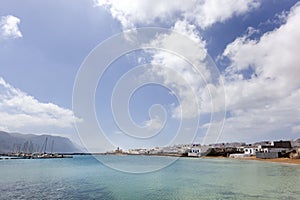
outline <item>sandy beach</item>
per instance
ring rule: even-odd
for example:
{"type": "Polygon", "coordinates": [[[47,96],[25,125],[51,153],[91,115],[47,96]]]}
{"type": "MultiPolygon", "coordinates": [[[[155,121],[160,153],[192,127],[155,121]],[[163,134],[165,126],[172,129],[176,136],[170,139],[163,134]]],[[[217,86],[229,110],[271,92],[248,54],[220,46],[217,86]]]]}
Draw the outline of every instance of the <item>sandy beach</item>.
{"type": "Polygon", "coordinates": [[[283,158],[267,159],[262,159],[254,157],[251,157],[247,158],[242,158],[242,160],[254,160],[266,162],[274,162],[279,163],[294,164],[300,165],[300,159],[283,158]]]}
{"type": "Polygon", "coordinates": [[[221,156],[216,156],[218,157],[212,156],[205,156],[205,158],[212,158],[221,159],[219,158],[225,159],[229,159],[246,160],[252,160],[266,162],[282,163],[291,164],[295,164],[300,165],[300,159],[283,158],[267,159],[262,159],[254,157],[237,158],[229,158],[221,156]]]}

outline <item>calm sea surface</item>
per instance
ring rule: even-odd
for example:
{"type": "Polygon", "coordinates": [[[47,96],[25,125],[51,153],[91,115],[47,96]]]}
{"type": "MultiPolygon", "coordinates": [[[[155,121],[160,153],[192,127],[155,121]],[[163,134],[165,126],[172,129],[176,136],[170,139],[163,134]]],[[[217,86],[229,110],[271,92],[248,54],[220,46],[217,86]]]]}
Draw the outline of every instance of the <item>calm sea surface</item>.
{"type": "MultiPolygon", "coordinates": [[[[181,158],[171,165],[158,171],[144,174],[131,174],[117,171],[109,168],[101,164],[92,156],[77,156],[71,159],[18,160],[0,160],[0,199],[119,199],[197,199],[300,199],[300,165],[289,165],[273,163],[267,163],[256,161],[244,161],[225,159],[201,159],[181,158]]],[[[106,161],[110,161],[116,163],[121,160],[126,160],[129,166],[137,162],[143,161],[154,164],[168,161],[169,157],[131,156],[103,156],[106,161]]]]}

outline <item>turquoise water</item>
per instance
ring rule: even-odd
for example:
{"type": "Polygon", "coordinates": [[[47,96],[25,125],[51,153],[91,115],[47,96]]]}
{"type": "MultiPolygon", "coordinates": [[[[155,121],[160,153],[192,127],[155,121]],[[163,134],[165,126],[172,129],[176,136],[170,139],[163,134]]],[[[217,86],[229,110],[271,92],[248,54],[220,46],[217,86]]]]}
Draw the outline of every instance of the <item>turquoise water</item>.
{"type": "MultiPolygon", "coordinates": [[[[267,163],[256,161],[244,161],[225,159],[201,159],[181,158],[171,165],[161,170],[155,172],[143,174],[131,174],[117,171],[109,168],[99,163],[96,159],[91,156],[77,156],[71,159],[20,160],[0,160],[0,199],[131,199],[234,199],[300,199],[300,166],[272,163],[267,163]]],[[[103,158],[114,163],[126,161],[129,166],[141,161],[156,163],[164,162],[172,158],[164,157],[134,156],[104,156],[103,158]]]]}

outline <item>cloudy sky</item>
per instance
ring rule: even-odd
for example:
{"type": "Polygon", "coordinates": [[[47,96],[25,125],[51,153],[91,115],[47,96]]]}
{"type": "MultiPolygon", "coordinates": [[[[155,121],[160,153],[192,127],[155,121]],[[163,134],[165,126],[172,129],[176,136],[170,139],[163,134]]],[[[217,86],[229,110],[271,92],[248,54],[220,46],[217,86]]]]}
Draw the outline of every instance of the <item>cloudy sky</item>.
{"type": "MultiPolygon", "coordinates": [[[[188,139],[175,142],[189,142],[194,135],[197,142],[210,142],[209,134],[215,135],[212,141],[227,142],[240,141],[251,142],[261,140],[295,139],[300,137],[300,55],[300,3],[294,0],[279,1],[271,0],[182,0],[178,1],[156,0],[113,0],[81,1],[77,0],[45,1],[27,0],[23,1],[4,0],[0,1],[0,130],[14,132],[61,135],[80,143],[79,136],[85,140],[85,136],[96,130],[92,128],[80,130],[78,135],[74,124],[90,124],[86,118],[72,109],[73,88],[81,66],[85,59],[96,46],[112,36],[127,30],[135,30],[124,36],[128,43],[137,40],[139,27],[160,27],[171,31],[167,33],[157,33],[146,45],[154,46],[158,49],[141,49],[122,55],[111,64],[97,85],[93,105],[98,121],[106,137],[112,144],[123,148],[140,147],[147,147],[170,144],[177,130],[182,128],[182,137],[186,133],[188,139]],[[115,102],[111,100],[114,91],[126,91],[130,89],[125,87],[119,90],[115,87],[125,74],[130,72],[137,78],[119,85],[128,86],[146,79],[154,84],[147,84],[133,92],[130,97],[130,101],[120,94],[115,102]],[[122,127],[122,120],[126,121],[127,107],[130,114],[128,123],[122,127]],[[188,37],[192,44],[182,40],[177,34],[188,37]],[[195,127],[197,121],[196,135],[189,134],[195,127]],[[143,65],[141,69],[131,72],[135,67],[143,65]],[[155,105],[164,106],[164,112],[155,105]],[[183,59],[186,54],[190,59],[183,59]],[[209,56],[210,64],[206,62],[209,56]]],[[[104,141],[97,141],[94,145],[105,146],[104,141]]],[[[91,134],[88,139],[93,140],[91,134]]]]}

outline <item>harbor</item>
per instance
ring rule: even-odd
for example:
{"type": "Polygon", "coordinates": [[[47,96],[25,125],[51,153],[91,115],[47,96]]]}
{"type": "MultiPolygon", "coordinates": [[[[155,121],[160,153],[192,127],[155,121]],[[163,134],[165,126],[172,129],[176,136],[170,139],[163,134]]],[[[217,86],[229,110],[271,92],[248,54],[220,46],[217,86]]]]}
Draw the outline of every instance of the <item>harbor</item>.
{"type": "Polygon", "coordinates": [[[12,153],[14,154],[4,154],[0,155],[0,160],[17,159],[44,159],[61,158],[70,158],[74,157],[71,155],[61,154],[57,154],[39,153],[30,153],[26,154],[22,153],[16,154],[12,153]]]}
{"type": "Polygon", "coordinates": [[[33,145],[31,141],[26,141],[23,145],[19,145],[15,144],[13,148],[12,152],[4,153],[0,154],[0,160],[19,159],[45,159],[64,158],[72,158],[73,156],[68,154],[60,153],[54,153],[53,150],[54,146],[54,142],[52,139],[51,147],[51,151],[47,152],[48,139],[46,136],[45,140],[40,149],[37,147],[34,152],[34,150],[33,145]]]}

